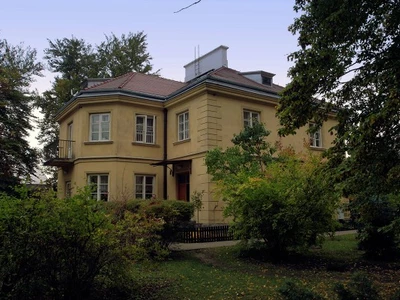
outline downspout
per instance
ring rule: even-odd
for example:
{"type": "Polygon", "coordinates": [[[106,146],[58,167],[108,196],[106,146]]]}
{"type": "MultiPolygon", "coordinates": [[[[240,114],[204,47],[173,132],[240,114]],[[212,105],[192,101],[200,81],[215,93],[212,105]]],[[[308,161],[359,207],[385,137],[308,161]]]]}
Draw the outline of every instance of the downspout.
{"type": "Polygon", "coordinates": [[[164,120],[163,145],[163,158],[164,162],[163,167],[163,199],[166,200],[168,196],[167,185],[167,166],[165,163],[167,159],[167,121],[168,111],[165,107],[163,111],[164,113],[164,120]]]}

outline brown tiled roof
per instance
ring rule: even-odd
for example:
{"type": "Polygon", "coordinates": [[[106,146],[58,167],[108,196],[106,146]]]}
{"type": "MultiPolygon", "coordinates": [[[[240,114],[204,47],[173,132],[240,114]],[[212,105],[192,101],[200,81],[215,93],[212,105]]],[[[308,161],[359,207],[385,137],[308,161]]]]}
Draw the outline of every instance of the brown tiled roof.
{"type": "Polygon", "coordinates": [[[155,75],[143,74],[141,73],[131,72],[91,87],[84,90],[90,91],[113,90],[123,90],[133,92],[137,92],[152,95],[163,96],[167,96],[177,90],[188,84],[181,82],[163,78],[155,75]]]}
{"type": "Polygon", "coordinates": [[[284,88],[278,85],[272,84],[272,86],[268,86],[261,84],[246,77],[240,74],[240,72],[226,67],[221,67],[211,72],[209,75],[211,78],[220,79],[221,79],[232,82],[234,84],[247,85],[245,86],[253,87],[275,93],[281,92],[280,91],[284,88]]]}
{"type": "Polygon", "coordinates": [[[248,87],[251,88],[253,87],[267,92],[278,93],[284,88],[278,85],[267,86],[256,82],[244,76],[238,71],[225,67],[221,67],[221,68],[211,71],[207,74],[191,81],[187,83],[172,80],[153,75],[131,72],[87,88],[83,91],[101,91],[120,90],[140,93],[162,97],[167,97],[177,91],[196,82],[200,82],[205,79],[219,79],[230,83],[248,87]]]}

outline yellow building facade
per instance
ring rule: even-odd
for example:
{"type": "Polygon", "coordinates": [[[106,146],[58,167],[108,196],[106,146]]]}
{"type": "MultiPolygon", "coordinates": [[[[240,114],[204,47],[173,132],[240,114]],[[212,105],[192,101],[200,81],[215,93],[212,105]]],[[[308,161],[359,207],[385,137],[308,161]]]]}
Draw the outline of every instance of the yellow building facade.
{"type": "Polygon", "coordinates": [[[334,139],[334,134],[329,131],[337,123],[332,115],[318,132],[310,137],[305,128],[301,128],[295,135],[282,138],[278,136],[279,121],[276,117],[276,108],[282,87],[272,84],[273,74],[261,71],[242,73],[224,66],[220,67],[189,79],[185,82],[178,82],[151,75],[129,73],[115,79],[88,81],[86,86],[62,108],[57,117],[60,124],[60,131],[57,152],[47,160],[46,165],[57,166],[59,170],[58,177],[58,197],[67,197],[74,194],[79,188],[89,184],[94,186],[93,195],[95,199],[106,201],[122,201],[135,198],[176,199],[188,202],[194,191],[204,191],[203,207],[199,215],[199,223],[213,224],[226,222],[223,217],[223,202],[215,198],[212,192],[213,184],[204,163],[206,152],[216,147],[225,148],[231,146],[231,138],[255,120],[262,122],[271,133],[268,139],[272,144],[278,141],[284,146],[291,146],[297,151],[304,151],[305,143],[311,143],[309,148],[316,152],[329,148],[334,139]]]}

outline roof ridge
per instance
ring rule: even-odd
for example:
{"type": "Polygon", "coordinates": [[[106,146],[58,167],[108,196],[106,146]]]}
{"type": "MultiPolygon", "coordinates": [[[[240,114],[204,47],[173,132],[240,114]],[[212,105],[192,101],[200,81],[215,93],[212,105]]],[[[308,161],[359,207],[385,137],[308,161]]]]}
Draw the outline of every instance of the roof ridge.
{"type": "Polygon", "coordinates": [[[126,77],[128,77],[122,84],[117,87],[120,89],[121,89],[134,77],[136,73],[134,72],[130,72],[125,75],[130,74],[126,77]]]}
{"type": "Polygon", "coordinates": [[[155,74],[149,74],[143,73],[139,73],[139,74],[152,76],[157,78],[161,78],[161,79],[174,82],[181,83],[185,83],[185,82],[172,79],[163,77],[164,76],[159,76],[155,74]]]}
{"type": "MultiPolygon", "coordinates": [[[[84,90],[88,90],[105,84],[118,79],[129,74],[130,73],[132,73],[130,72],[128,73],[126,73],[121,75],[114,78],[111,78],[102,82],[91,86],[84,89],[84,90]]],[[[97,79],[99,78],[94,78],[97,79]]],[[[101,79],[100,77],[99,79],[101,79]]]]}

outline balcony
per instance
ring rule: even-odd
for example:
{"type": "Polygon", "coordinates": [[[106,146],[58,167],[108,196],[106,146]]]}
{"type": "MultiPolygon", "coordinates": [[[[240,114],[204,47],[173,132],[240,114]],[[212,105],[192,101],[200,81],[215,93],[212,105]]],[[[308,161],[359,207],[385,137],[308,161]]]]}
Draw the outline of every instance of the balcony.
{"type": "Polygon", "coordinates": [[[44,147],[45,162],[44,163],[45,166],[54,166],[63,168],[67,168],[73,165],[74,156],[74,149],[75,141],[71,140],[62,140],[60,139],[44,147]]]}

